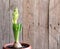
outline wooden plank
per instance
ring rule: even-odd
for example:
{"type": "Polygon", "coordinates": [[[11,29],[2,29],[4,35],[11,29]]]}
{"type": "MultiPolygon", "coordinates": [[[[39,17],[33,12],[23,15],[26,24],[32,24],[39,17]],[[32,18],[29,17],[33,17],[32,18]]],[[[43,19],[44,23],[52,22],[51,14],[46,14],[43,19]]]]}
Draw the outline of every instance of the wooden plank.
{"type": "Polygon", "coordinates": [[[3,25],[2,27],[3,22],[2,24],[3,20],[3,7],[2,0],[0,0],[0,49],[2,49],[3,43],[2,45],[3,38],[2,40],[3,35],[2,37],[3,34],[2,29],[3,25]]]}
{"type": "MultiPolygon", "coordinates": [[[[34,38],[34,27],[31,26],[34,26],[33,13],[33,6],[34,2],[33,4],[34,0],[23,0],[23,22],[22,20],[23,26],[23,42],[28,43],[32,45],[32,47],[35,47],[33,46],[34,44],[34,40],[33,42],[34,38]]],[[[32,49],[33,49],[33,48],[32,48],[32,49]]]]}
{"type": "Polygon", "coordinates": [[[2,47],[5,43],[9,43],[9,10],[8,12],[9,4],[9,0],[5,1],[7,0],[0,0],[0,49],[2,49],[2,47]]]}
{"type": "MultiPolygon", "coordinates": [[[[9,2],[10,6],[9,11],[10,9],[10,32],[9,30],[10,34],[10,42],[12,42],[13,41],[14,43],[14,38],[13,37],[15,36],[13,36],[12,23],[12,13],[14,8],[17,7],[19,10],[19,18],[18,23],[22,23],[22,1],[24,0],[10,0],[9,2]],[[11,40],[11,38],[12,38],[12,39],[11,40]]],[[[20,43],[22,40],[22,32],[20,35],[20,43]]]]}
{"type": "Polygon", "coordinates": [[[9,0],[5,1],[7,0],[1,0],[2,4],[2,10],[3,14],[2,12],[3,15],[1,16],[2,18],[0,18],[1,19],[2,19],[2,23],[1,25],[2,29],[1,27],[2,33],[2,44],[10,43],[9,42],[9,10],[8,12],[9,4],[9,0]]]}
{"type": "Polygon", "coordinates": [[[9,43],[9,10],[8,12],[9,4],[9,0],[5,1],[7,0],[0,0],[0,49],[2,49],[2,46],[7,43],[9,43]]]}
{"type": "Polygon", "coordinates": [[[49,11],[49,49],[60,49],[60,0],[50,0],[50,4],[49,8],[50,6],[49,11]]]}
{"type": "Polygon", "coordinates": [[[23,0],[23,41],[27,43],[31,44],[32,48],[33,49],[48,49],[48,6],[49,0],[23,0]]]}
{"type": "MultiPolygon", "coordinates": [[[[39,2],[39,7],[38,4],[36,6],[38,6],[38,8],[39,9],[38,12],[39,12],[39,14],[37,14],[35,13],[36,15],[38,15],[38,19],[37,19],[38,20],[38,27],[36,26],[36,28],[35,29],[37,30],[37,28],[38,28],[38,32],[37,33],[35,33],[35,44],[34,44],[36,49],[48,49],[49,48],[49,45],[48,44],[49,41],[48,41],[48,38],[49,38],[49,32],[48,32],[49,30],[48,30],[48,25],[49,25],[49,15],[48,14],[49,13],[48,8],[49,8],[49,0],[40,0],[40,2],[38,1],[39,2]],[[38,34],[37,33],[38,33],[38,34]],[[38,43],[37,43],[38,42],[38,43]],[[37,46],[37,47],[36,47],[37,46]]],[[[36,20],[35,20],[35,24],[36,24],[36,20]]],[[[35,9],[36,10],[36,9],[35,9]]],[[[36,17],[37,17],[37,16],[36,17]]],[[[35,30],[34,31],[35,31],[35,30]]]]}

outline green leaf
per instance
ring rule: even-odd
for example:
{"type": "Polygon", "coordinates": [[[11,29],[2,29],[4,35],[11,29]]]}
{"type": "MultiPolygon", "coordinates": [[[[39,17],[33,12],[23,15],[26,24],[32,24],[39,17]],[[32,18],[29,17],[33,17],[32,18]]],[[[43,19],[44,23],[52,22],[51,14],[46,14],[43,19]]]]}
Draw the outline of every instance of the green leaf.
{"type": "Polygon", "coordinates": [[[13,24],[13,28],[14,36],[15,42],[18,42],[19,38],[19,33],[21,32],[22,28],[22,24],[13,24]]]}

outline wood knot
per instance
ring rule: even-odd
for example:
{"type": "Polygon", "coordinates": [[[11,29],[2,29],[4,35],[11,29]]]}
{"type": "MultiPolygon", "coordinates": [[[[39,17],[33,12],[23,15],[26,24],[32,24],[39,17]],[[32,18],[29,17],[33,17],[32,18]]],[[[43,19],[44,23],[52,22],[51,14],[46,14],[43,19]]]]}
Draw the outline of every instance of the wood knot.
{"type": "Polygon", "coordinates": [[[56,30],[56,27],[53,28],[56,30]]]}

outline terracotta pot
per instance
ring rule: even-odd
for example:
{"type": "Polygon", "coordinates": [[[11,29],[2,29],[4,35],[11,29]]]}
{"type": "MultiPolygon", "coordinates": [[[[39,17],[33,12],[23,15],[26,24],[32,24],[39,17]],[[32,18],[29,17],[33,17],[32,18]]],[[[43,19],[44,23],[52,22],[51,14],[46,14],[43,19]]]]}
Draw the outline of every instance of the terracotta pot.
{"type": "Polygon", "coordinates": [[[4,44],[3,49],[31,49],[31,45],[25,43],[21,43],[22,47],[23,48],[15,48],[13,47],[13,43],[10,43],[5,45],[4,44]]]}

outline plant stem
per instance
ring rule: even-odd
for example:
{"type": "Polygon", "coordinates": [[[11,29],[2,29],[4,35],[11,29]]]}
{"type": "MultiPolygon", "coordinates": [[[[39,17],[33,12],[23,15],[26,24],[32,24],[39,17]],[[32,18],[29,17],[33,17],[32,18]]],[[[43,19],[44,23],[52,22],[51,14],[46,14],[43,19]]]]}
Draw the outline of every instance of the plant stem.
{"type": "Polygon", "coordinates": [[[22,24],[13,24],[13,31],[15,42],[14,43],[14,47],[22,47],[20,43],[19,42],[19,35],[20,33],[22,28],[22,24]]]}
{"type": "Polygon", "coordinates": [[[15,42],[19,42],[19,32],[14,32],[14,36],[15,42]]]}

